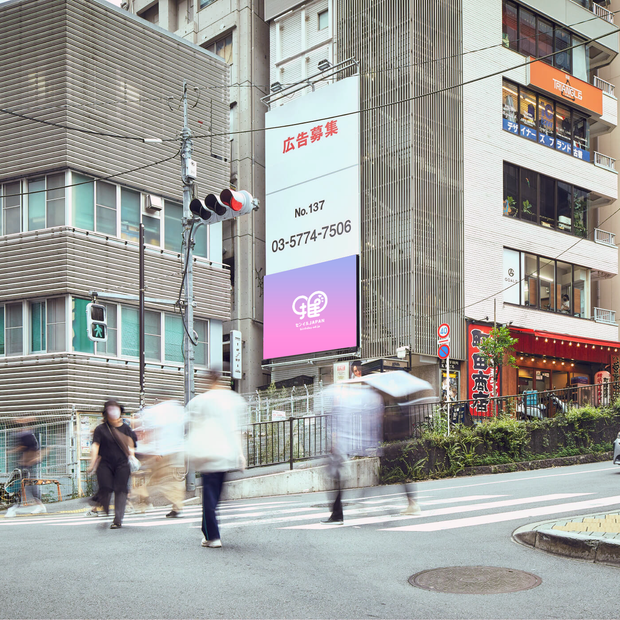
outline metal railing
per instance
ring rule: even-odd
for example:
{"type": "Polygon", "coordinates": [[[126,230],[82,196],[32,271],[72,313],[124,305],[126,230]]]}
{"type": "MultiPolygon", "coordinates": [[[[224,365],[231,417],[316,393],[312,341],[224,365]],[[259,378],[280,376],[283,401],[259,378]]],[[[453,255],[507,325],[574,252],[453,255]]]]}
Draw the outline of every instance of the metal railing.
{"type": "Polygon", "coordinates": [[[286,463],[293,469],[294,462],[327,456],[331,452],[332,442],[332,419],[330,415],[312,415],[298,418],[292,417],[287,419],[249,424],[244,431],[245,448],[247,468],[286,463]]]}
{"type": "Polygon", "coordinates": [[[609,156],[600,153],[595,151],[594,154],[594,163],[595,165],[606,169],[612,171],[616,172],[615,165],[615,159],[609,156]]]}
{"type": "Polygon", "coordinates": [[[611,325],[617,325],[616,318],[616,311],[600,308],[594,307],[594,319],[596,322],[603,323],[611,325]]]}
{"type": "Polygon", "coordinates": [[[595,228],[594,231],[595,235],[593,240],[597,243],[614,247],[616,247],[615,240],[615,234],[601,229],[595,228]]]}
{"type": "Polygon", "coordinates": [[[614,13],[611,11],[603,7],[596,3],[593,3],[591,9],[596,16],[601,18],[613,24],[614,22],[614,13]]]}
{"type": "Polygon", "coordinates": [[[594,86],[600,89],[605,93],[615,98],[615,86],[608,82],[597,76],[594,76],[593,83],[594,86]]]}

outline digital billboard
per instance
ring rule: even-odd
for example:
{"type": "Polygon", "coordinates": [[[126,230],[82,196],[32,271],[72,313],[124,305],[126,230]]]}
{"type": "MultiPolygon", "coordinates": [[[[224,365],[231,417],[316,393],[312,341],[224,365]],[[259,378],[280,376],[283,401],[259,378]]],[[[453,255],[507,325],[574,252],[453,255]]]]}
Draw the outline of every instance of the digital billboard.
{"type": "Polygon", "coordinates": [[[264,360],[358,346],[358,257],[360,253],[360,187],[359,76],[353,76],[328,85],[268,112],[266,116],[266,274],[264,282],[264,360]]]}
{"type": "Polygon", "coordinates": [[[275,358],[336,349],[357,347],[358,341],[357,317],[357,255],[265,276],[264,358],[275,358]]]}

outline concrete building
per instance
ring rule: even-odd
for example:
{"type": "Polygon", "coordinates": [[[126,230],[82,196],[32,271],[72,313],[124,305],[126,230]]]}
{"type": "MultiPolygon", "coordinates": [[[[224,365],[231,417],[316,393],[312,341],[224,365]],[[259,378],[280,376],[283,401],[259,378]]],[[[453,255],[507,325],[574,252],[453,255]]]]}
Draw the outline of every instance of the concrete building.
{"type": "MultiPolygon", "coordinates": [[[[136,297],[139,284],[138,231],[141,221],[145,227],[147,296],[161,300],[178,300],[182,273],[182,196],[178,137],[184,122],[180,102],[185,78],[189,82],[193,117],[200,117],[216,136],[200,142],[195,154],[204,189],[212,191],[227,185],[229,179],[228,108],[228,65],[216,55],[99,0],[13,0],[0,6],[0,163],[0,415],[22,412],[94,410],[112,396],[133,410],[139,405],[138,304],[133,300],[107,302],[109,336],[107,342],[94,344],[86,336],[86,307],[92,290],[136,297]],[[162,138],[162,144],[145,144],[142,138],[162,138]]],[[[201,391],[208,367],[221,367],[223,323],[230,319],[230,270],[222,261],[222,233],[220,224],[199,229],[195,248],[196,390],[201,391]]],[[[183,396],[182,318],[176,307],[147,302],[145,315],[146,401],[183,396]]]]}
{"type": "MultiPolygon", "coordinates": [[[[260,99],[269,92],[268,29],[263,19],[262,2],[246,0],[187,0],[180,2],[174,0],[131,0],[121,5],[132,13],[222,57],[230,67],[230,81],[217,91],[227,101],[230,110],[229,161],[230,173],[221,189],[229,186],[248,191],[261,202],[261,208],[248,216],[223,223],[223,262],[230,267],[233,289],[231,321],[224,325],[224,352],[226,369],[230,359],[228,336],[231,329],[242,333],[242,377],[235,381],[235,389],[240,392],[251,392],[258,386],[269,383],[269,373],[262,370],[263,281],[265,265],[264,230],[264,119],[266,108],[260,99]]],[[[200,134],[207,124],[195,124],[190,127],[194,133],[200,134]]],[[[201,174],[197,183],[202,192],[205,182],[201,174]]]]}

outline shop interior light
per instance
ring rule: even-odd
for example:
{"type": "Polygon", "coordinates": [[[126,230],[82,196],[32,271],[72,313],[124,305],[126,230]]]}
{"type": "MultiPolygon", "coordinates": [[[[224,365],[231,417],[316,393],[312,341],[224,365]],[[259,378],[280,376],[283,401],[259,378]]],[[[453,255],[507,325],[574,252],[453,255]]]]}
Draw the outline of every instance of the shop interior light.
{"type": "Polygon", "coordinates": [[[569,342],[569,346],[572,346],[572,342],[569,342]]]}
{"type": "Polygon", "coordinates": [[[520,360],[523,360],[525,358],[522,356],[521,355],[520,360]]]}
{"type": "Polygon", "coordinates": [[[545,338],[545,342],[548,342],[548,340],[549,339],[545,338]]]}
{"type": "Polygon", "coordinates": [[[537,342],[539,339],[539,337],[536,337],[537,342]]]}
{"type": "Polygon", "coordinates": [[[571,363],[571,367],[574,367],[574,363],[571,363]]]}
{"type": "Polygon", "coordinates": [[[564,345],[564,341],[561,341],[561,344],[564,345]]]}
{"type": "Polygon", "coordinates": [[[577,347],[580,347],[580,343],[577,343],[577,347]]]}
{"type": "Polygon", "coordinates": [[[555,338],[553,341],[554,345],[556,342],[555,338]]]}
{"type": "Polygon", "coordinates": [[[561,365],[565,365],[565,362],[563,361],[562,360],[561,365]]]}
{"type": "Polygon", "coordinates": [[[531,358],[531,362],[534,362],[535,361],[534,358],[531,358]]]}
{"type": "Polygon", "coordinates": [[[556,361],[554,360],[551,362],[554,364],[556,364],[556,361]]]}

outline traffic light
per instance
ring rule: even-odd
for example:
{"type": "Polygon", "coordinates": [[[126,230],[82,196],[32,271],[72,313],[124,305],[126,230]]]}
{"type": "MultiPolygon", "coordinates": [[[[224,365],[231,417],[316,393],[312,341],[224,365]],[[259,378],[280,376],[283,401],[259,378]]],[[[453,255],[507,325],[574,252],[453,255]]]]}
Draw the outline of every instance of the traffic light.
{"type": "Polygon", "coordinates": [[[193,199],[190,204],[190,212],[204,220],[207,224],[211,224],[230,219],[249,213],[257,206],[257,201],[246,190],[238,190],[225,189],[220,192],[219,196],[212,194],[207,195],[204,200],[204,204],[198,199],[193,199]]]}
{"type": "Polygon", "coordinates": [[[105,305],[94,303],[90,303],[86,305],[87,319],[87,334],[89,339],[94,342],[107,342],[107,311],[105,305]]]}

